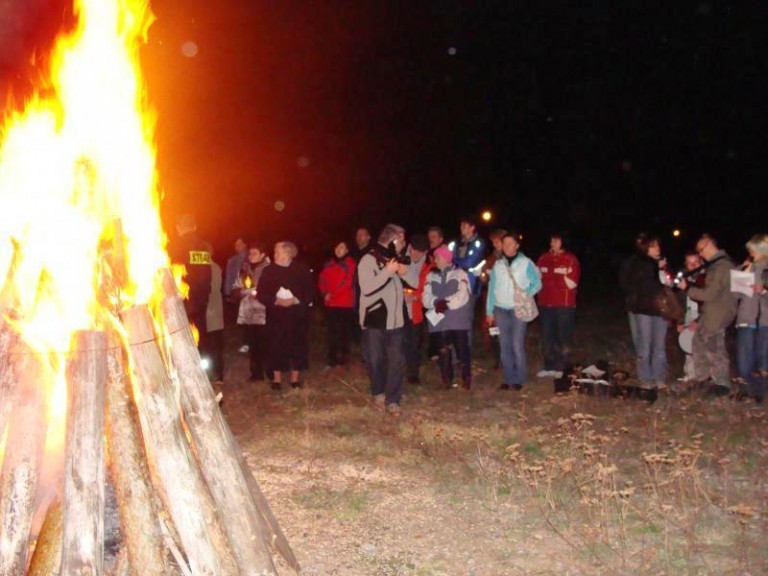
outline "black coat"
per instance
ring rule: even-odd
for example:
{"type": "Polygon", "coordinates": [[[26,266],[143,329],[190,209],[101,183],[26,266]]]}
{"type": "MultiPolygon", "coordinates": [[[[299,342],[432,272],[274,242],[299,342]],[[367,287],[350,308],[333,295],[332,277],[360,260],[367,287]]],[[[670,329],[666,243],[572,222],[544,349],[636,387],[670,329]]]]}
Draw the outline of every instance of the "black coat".
{"type": "Polygon", "coordinates": [[[625,299],[625,305],[628,312],[653,316],[660,316],[659,301],[663,293],[663,285],[659,277],[659,269],[658,260],[654,259],[647,255],[635,254],[624,263],[620,275],[620,283],[625,299]]]}

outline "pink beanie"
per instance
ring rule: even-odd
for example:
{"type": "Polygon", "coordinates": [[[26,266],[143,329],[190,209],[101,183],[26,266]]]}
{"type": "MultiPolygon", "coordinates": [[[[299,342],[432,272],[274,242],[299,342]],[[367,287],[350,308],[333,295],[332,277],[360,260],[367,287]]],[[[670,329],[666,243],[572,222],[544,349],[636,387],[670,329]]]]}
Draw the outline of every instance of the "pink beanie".
{"type": "Polygon", "coordinates": [[[439,256],[448,262],[452,262],[453,258],[453,253],[446,245],[442,244],[434,250],[434,255],[435,257],[439,256]]]}

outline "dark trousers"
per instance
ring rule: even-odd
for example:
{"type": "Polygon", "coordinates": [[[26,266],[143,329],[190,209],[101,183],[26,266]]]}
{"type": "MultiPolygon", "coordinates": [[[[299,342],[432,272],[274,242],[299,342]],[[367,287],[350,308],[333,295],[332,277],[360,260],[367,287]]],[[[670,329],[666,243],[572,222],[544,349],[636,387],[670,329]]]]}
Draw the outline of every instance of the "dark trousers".
{"type": "Polygon", "coordinates": [[[201,356],[207,357],[210,363],[208,370],[211,379],[215,381],[223,379],[224,371],[223,344],[223,330],[215,330],[217,331],[207,332],[205,338],[201,340],[201,356]]]}
{"type": "Polygon", "coordinates": [[[385,394],[386,404],[394,403],[399,405],[402,395],[403,361],[403,339],[404,329],[400,328],[387,330],[366,328],[362,330],[362,342],[363,356],[368,372],[371,383],[371,392],[373,396],[385,394]]]}
{"type": "Polygon", "coordinates": [[[575,308],[570,307],[541,307],[540,312],[544,353],[544,370],[555,371],[562,371],[567,361],[572,344],[575,319],[575,308]]]}
{"type": "Polygon", "coordinates": [[[244,325],[245,342],[249,348],[249,352],[250,378],[258,380],[263,380],[265,376],[266,338],[266,325],[244,325]]]}
{"type": "Polygon", "coordinates": [[[328,332],[328,342],[329,346],[328,357],[328,365],[332,366],[339,365],[343,365],[348,362],[350,354],[350,344],[353,337],[355,325],[355,313],[353,308],[329,307],[326,310],[326,317],[328,332]]]}
{"type": "Polygon", "coordinates": [[[455,350],[458,359],[462,367],[461,375],[464,385],[468,387],[471,383],[471,365],[470,330],[449,330],[438,333],[441,343],[438,362],[440,368],[443,385],[450,386],[453,380],[454,374],[454,368],[452,358],[451,347],[455,350]]]}
{"type": "Polygon", "coordinates": [[[406,370],[406,377],[408,381],[413,383],[418,382],[422,352],[423,340],[423,323],[414,324],[411,320],[407,320],[404,329],[404,350],[406,370]]]}

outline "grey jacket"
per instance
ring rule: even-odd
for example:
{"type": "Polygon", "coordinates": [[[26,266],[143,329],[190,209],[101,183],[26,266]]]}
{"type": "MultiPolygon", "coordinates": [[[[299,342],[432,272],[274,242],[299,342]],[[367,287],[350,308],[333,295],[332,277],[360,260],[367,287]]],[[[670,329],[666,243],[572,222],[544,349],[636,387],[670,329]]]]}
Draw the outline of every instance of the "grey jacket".
{"type": "MultiPolygon", "coordinates": [[[[762,294],[749,297],[742,294],[738,294],[738,309],[736,321],[736,326],[768,326],[768,292],[763,292],[762,294]]],[[[761,283],[764,275],[768,269],[768,262],[764,261],[758,261],[753,264],[749,272],[755,273],[756,283],[761,283]]]]}
{"type": "Polygon", "coordinates": [[[386,259],[376,256],[378,252],[376,246],[372,251],[366,254],[361,258],[357,270],[360,291],[359,312],[359,321],[362,328],[391,330],[404,327],[405,313],[403,286],[399,276],[388,273],[384,268],[386,259]]]}
{"type": "Polygon", "coordinates": [[[712,334],[724,330],[733,322],[736,315],[737,300],[730,290],[730,271],[734,268],[734,264],[724,251],[720,250],[713,256],[712,261],[720,257],[724,256],[707,268],[704,288],[691,287],[688,292],[688,297],[702,304],[702,309],[698,321],[698,329],[702,330],[704,334],[712,334]]]}

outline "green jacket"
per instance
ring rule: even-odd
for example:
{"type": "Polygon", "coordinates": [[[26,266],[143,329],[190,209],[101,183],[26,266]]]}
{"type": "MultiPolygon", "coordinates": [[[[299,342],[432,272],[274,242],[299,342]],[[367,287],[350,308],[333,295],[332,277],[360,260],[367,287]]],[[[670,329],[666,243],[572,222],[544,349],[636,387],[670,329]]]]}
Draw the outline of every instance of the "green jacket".
{"type": "Polygon", "coordinates": [[[704,288],[691,287],[687,295],[692,299],[702,303],[702,309],[698,321],[698,328],[706,334],[712,334],[726,329],[735,319],[737,308],[737,300],[730,290],[730,271],[734,268],[734,264],[724,251],[720,250],[715,254],[711,260],[719,259],[707,268],[704,288]]]}

